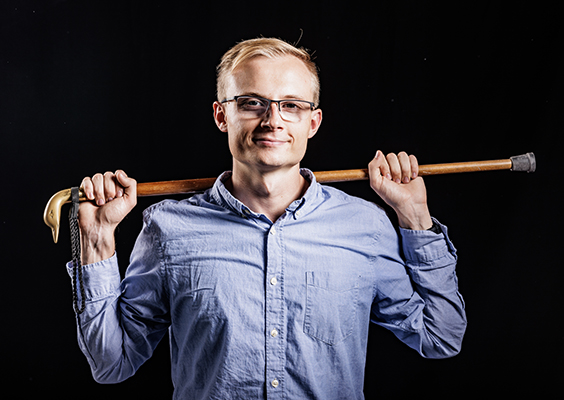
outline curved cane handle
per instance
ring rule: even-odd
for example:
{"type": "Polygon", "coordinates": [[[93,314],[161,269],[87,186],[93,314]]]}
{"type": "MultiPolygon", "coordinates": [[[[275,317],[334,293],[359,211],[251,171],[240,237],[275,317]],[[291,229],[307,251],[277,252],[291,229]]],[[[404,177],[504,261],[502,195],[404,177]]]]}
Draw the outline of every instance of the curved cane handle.
{"type": "MultiPolygon", "coordinates": [[[[59,234],[60,219],[61,209],[63,204],[70,203],[71,199],[71,188],[65,189],[58,192],[53,195],[48,202],[44,211],[44,221],[47,226],[51,228],[54,242],[57,243],[59,234]]],[[[84,194],[80,188],[79,193],[79,199],[84,200],[85,198],[84,194]]]]}

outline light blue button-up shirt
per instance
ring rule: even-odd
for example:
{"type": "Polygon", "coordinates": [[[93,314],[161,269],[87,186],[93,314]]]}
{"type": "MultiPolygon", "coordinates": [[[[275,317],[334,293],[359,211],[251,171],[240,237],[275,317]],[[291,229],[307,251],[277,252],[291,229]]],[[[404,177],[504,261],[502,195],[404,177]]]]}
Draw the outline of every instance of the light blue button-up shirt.
{"type": "Polygon", "coordinates": [[[312,182],[304,197],[293,202],[276,222],[253,212],[229,193],[221,181],[230,174],[224,173],[210,190],[182,201],[165,200],[144,211],[144,226],[137,240],[125,278],[121,280],[116,257],[83,267],[87,310],[77,317],[79,343],[90,364],[95,380],[105,383],[119,382],[132,375],[151,354],[165,334],[169,332],[174,399],[362,399],[369,321],[391,330],[401,340],[425,357],[449,357],[458,353],[466,325],[464,305],[457,287],[455,250],[441,225],[442,233],[402,230],[399,238],[383,210],[371,203],[317,183],[312,173],[304,169],[301,173],[312,182]]]}

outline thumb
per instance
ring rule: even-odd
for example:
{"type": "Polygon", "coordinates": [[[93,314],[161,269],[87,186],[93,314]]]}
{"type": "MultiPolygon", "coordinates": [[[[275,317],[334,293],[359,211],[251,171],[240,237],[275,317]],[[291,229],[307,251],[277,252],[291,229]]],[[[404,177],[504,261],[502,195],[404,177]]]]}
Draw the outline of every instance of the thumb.
{"type": "Polygon", "coordinates": [[[389,172],[390,174],[389,166],[383,153],[379,150],[378,150],[373,160],[369,164],[369,173],[370,181],[371,185],[374,190],[378,190],[383,183],[383,182],[387,177],[389,180],[389,172]]]}

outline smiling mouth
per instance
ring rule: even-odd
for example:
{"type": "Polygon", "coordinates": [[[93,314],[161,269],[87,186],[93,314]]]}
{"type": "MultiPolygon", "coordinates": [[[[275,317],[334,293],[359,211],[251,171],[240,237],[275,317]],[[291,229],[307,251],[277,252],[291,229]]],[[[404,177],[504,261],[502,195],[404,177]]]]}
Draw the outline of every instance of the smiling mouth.
{"type": "Polygon", "coordinates": [[[270,138],[259,138],[255,139],[252,140],[255,144],[267,147],[275,147],[280,146],[286,143],[286,141],[278,140],[270,138]]]}

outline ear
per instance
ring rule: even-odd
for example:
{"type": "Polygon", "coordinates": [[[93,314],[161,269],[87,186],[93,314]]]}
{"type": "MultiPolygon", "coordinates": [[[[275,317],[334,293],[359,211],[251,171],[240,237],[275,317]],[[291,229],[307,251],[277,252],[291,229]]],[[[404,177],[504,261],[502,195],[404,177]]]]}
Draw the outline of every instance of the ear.
{"type": "Polygon", "coordinates": [[[322,120],[322,113],[321,109],[316,109],[312,111],[312,116],[311,121],[310,132],[308,136],[308,139],[312,138],[317,132],[321,124],[322,120]]]}
{"type": "Polygon", "coordinates": [[[214,118],[216,124],[221,131],[226,133],[227,131],[227,117],[223,106],[224,105],[217,101],[213,102],[214,118]]]}

